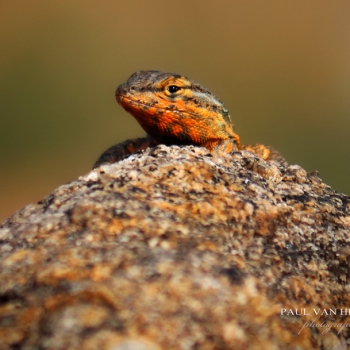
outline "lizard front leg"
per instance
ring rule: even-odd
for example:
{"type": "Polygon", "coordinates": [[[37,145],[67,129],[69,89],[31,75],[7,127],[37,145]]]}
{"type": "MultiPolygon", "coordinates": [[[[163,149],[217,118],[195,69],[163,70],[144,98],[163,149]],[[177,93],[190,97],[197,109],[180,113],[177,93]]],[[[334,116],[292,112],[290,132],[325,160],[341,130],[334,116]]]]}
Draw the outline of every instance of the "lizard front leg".
{"type": "Polygon", "coordinates": [[[281,164],[282,165],[286,165],[287,163],[283,156],[277,151],[271,147],[260,144],[255,144],[257,145],[245,145],[240,147],[240,150],[245,150],[251,152],[257,156],[262,158],[265,160],[273,160],[281,164]]]}
{"type": "Polygon", "coordinates": [[[120,161],[125,157],[141,150],[144,150],[149,147],[156,146],[158,143],[154,139],[149,136],[142,138],[138,138],[127,140],[112,146],[104,152],[102,154],[94,164],[93,169],[94,169],[104,164],[114,163],[120,161]]]}

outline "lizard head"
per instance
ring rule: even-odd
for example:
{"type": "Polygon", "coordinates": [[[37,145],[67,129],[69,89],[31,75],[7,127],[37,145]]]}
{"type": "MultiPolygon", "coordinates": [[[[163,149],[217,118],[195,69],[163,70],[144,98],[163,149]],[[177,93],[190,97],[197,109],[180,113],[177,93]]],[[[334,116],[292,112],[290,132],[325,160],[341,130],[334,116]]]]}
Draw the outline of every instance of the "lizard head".
{"type": "Polygon", "coordinates": [[[238,135],[234,133],[233,126],[228,111],[220,100],[207,89],[182,75],[151,70],[135,72],[127,81],[119,86],[116,91],[116,99],[123,108],[134,116],[144,130],[155,139],[162,143],[193,144],[205,146],[209,148],[220,141],[233,139],[232,143],[238,144],[239,140],[238,135]]]}

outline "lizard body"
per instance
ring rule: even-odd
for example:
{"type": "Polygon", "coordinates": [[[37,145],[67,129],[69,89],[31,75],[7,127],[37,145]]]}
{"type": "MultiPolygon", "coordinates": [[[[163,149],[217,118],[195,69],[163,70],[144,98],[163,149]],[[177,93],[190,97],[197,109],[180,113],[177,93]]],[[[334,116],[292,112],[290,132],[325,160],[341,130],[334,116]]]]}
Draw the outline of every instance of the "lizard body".
{"type": "Polygon", "coordinates": [[[121,160],[124,156],[157,144],[176,145],[191,145],[204,146],[214,153],[221,152],[231,153],[243,149],[248,150],[265,159],[271,155],[271,149],[261,145],[241,147],[239,137],[234,131],[232,122],[228,111],[220,100],[206,88],[181,75],[151,70],[135,72],[125,83],[118,86],[115,95],[118,103],[128,112],[133,115],[140,125],[148,135],[144,138],[129,140],[113,146],[103,153],[95,163],[94,168],[105,163],[111,163],[121,160]]]}

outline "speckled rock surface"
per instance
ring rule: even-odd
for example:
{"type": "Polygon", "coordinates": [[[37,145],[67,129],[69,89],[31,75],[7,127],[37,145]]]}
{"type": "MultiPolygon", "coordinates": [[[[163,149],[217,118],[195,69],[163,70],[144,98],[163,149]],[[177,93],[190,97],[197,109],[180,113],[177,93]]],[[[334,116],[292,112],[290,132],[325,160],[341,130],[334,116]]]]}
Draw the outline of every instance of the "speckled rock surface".
{"type": "Polygon", "coordinates": [[[314,174],[309,174],[300,167],[263,160],[246,151],[214,159],[204,148],[158,146],[114,164],[100,167],[71,183],[60,187],[45,199],[22,209],[0,225],[0,349],[136,349],[140,350],[167,349],[347,349],[350,343],[350,327],[339,328],[339,324],[350,324],[350,317],[344,312],[350,308],[350,273],[348,267],[350,248],[350,197],[335,192],[314,174]],[[307,326],[316,318],[314,310],[320,310],[323,327],[307,326]]]}

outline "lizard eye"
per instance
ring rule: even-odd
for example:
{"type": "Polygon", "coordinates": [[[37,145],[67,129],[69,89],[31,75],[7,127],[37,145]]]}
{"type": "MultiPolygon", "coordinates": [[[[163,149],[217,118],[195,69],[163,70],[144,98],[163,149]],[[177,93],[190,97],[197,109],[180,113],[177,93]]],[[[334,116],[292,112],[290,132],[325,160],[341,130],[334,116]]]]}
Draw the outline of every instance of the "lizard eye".
{"type": "Polygon", "coordinates": [[[175,85],[172,85],[168,86],[167,90],[171,93],[175,93],[181,89],[181,88],[175,85]]]}

